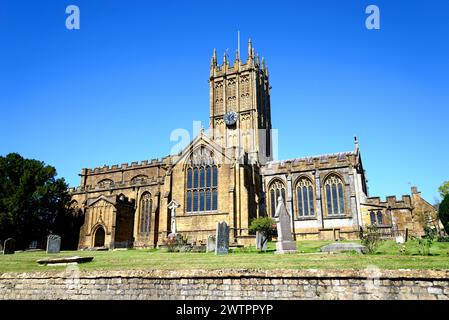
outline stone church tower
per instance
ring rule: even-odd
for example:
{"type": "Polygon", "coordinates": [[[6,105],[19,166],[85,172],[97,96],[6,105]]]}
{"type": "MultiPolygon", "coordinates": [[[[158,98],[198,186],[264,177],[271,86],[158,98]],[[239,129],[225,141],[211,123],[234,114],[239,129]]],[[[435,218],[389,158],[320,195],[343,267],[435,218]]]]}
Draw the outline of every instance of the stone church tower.
{"type": "Polygon", "coordinates": [[[250,163],[264,163],[272,159],[271,122],[270,99],[270,90],[268,69],[263,58],[261,63],[258,55],[257,58],[250,39],[248,45],[248,56],[245,62],[240,59],[240,53],[236,51],[235,60],[231,66],[225,53],[222,65],[218,65],[216,51],[214,51],[210,67],[210,127],[214,141],[226,148],[236,148],[238,156],[248,153],[250,163]]]}

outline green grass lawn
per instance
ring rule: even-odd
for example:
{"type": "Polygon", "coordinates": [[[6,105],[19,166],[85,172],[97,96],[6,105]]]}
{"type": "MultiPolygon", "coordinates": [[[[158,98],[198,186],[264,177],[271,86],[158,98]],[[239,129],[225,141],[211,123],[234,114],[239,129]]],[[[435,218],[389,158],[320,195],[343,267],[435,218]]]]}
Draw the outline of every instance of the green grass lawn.
{"type": "Polygon", "coordinates": [[[257,252],[254,247],[232,249],[229,255],[217,256],[213,253],[172,253],[157,249],[141,249],[121,251],[65,251],[55,255],[48,255],[44,252],[19,252],[13,255],[0,255],[0,272],[58,271],[65,270],[63,266],[54,267],[40,266],[35,261],[46,257],[73,256],[94,256],[94,260],[89,263],[79,265],[81,270],[168,269],[234,269],[238,268],[267,269],[361,269],[374,265],[382,269],[449,269],[449,243],[433,243],[429,256],[419,256],[416,241],[410,241],[406,243],[407,254],[399,254],[400,246],[392,241],[384,241],[375,254],[371,255],[363,255],[349,252],[345,253],[332,254],[320,253],[318,249],[331,241],[297,241],[298,254],[274,255],[275,243],[269,243],[267,252],[257,252]]]}

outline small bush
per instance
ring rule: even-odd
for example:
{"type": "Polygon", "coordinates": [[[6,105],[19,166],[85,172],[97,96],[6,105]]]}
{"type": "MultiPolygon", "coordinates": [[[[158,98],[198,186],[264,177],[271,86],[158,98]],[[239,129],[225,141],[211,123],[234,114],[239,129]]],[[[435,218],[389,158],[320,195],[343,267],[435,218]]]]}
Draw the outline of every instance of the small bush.
{"type": "Polygon", "coordinates": [[[367,249],[367,253],[370,254],[375,254],[382,240],[380,239],[381,235],[379,230],[377,226],[375,225],[371,225],[373,226],[367,226],[366,231],[365,233],[361,228],[360,235],[361,242],[367,249]]]}
{"type": "Polygon", "coordinates": [[[430,227],[425,226],[424,229],[425,234],[423,237],[419,238],[415,237],[416,242],[417,240],[418,246],[418,250],[420,255],[427,256],[430,254],[430,248],[435,238],[437,233],[435,229],[430,227]]]}
{"type": "Polygon", "coordinates": [[[402,255],[408,255],[409,253],[405,244],[401,244],[403,245],[400,245],[399,250],[399,254],[402,255]]]}
{"type": "MultiPolygon", "coordinates": [[[[261,218],[253,219],[251,222],[249,229],[249,232],[253,234],[257,232],[263,233],[265,236],[265,242],[269,241],[271,240],[273,236],[277,235],[276,222],[276,221],[269,217],[263,217],[261,218]]],[[[264,244],[265,243],[262,243],[262,248],[264,244]]]]}
{"type": "Polygon", "coordinates": [[[449,242],[449,236],[440,236],[437,238],[437,242],[449,242]]]}

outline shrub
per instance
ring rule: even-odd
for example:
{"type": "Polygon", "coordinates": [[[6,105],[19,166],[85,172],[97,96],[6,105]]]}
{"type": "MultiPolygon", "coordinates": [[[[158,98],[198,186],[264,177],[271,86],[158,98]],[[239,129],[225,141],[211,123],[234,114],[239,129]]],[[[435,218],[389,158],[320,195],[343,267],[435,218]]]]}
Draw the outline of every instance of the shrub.
{"type": "Polygon", "coordinates": [[[374,254],[377,250],[382,240],[381,239],[381,235],[379,229],[376,225],[371,225],[373,226],[367,226],[366,231],[365,233],[361,228],[360,235],[361,242],[367,249],[367,253],[370,254],[374,254]]]}
{"type": "Polygon", "coordinates": [[[417,239],[418,246],[418,250],[420,255],[428,256],[430,253],[430,248],[434,239],[435,239],[437,232],[435,229],[427,226],[424,229],[425,235],[420,238],[415,238],[416,241],[417,239]]]}
{"type": "Polygon", "coordinates": [[[409,253],[405,244],[403,244],[399,246],[399,254],[402,255],[408,255],[409,253]]]}
{"type": "Polygon", "coordinates": [[[257,218],[252,220],[249,228],[250,233],[256,234],[254,233],[258,232],[263,233],[265,236],[265,241],[263,244],[262,242],[262,247],[266,241],[270,241],[272,237],[276,235],[277,231],[276,227],[276,223],[272,218],[268,217],[263,217],[261,218],[257,218]]]}
{"type": "Polygon", "coordinates": [[[444,197],[443,201],[440,203],[438,213],[439,218],[442,223],[447,234],[449,234],[449,194],[446,194],[444,197]]]}
{"type": "Polygon", "coordinates": [[[449,242],[449,236],[440,236],[437,238],[437,242],[449,242]]]}

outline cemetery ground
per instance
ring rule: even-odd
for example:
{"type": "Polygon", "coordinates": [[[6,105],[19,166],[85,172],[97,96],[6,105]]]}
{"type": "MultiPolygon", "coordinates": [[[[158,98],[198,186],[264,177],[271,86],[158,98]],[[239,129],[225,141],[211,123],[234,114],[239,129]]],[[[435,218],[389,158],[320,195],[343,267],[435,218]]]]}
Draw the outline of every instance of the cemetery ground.
{"type": "Polygon", "coordinates": [[[228,255],[216,255],[212,252],[207,253],[181,252],[168,252],[163,249],[142,249],[95,251],[63,251],[58,254],[48,254],[44,251],[38,252],[17,252],[11,255],[0,255],[0,272],[62,271],[66,266],[41,266],[36,263],[37,259],[78,256],[94,256],[94,261],[78,265],[81,270],[114,270],[183,269],[340,269],[364,269],[369,266],[376,266],[382,269],[449,269],[449,242],[433,242],[429,256],[420,255],[417,242],[413,240],[407,242],[404,247],[392,241],[385,241],[380,245],[375,254],[359,254],[354,252],[326,253],[319,252],[319,248],[333,241],[297,241],[298,252],[294,254],[275,254],[275,242],[270,242],[266,252],[258,252],[255,247],[239,248],[231,248],[228,255]]]}

